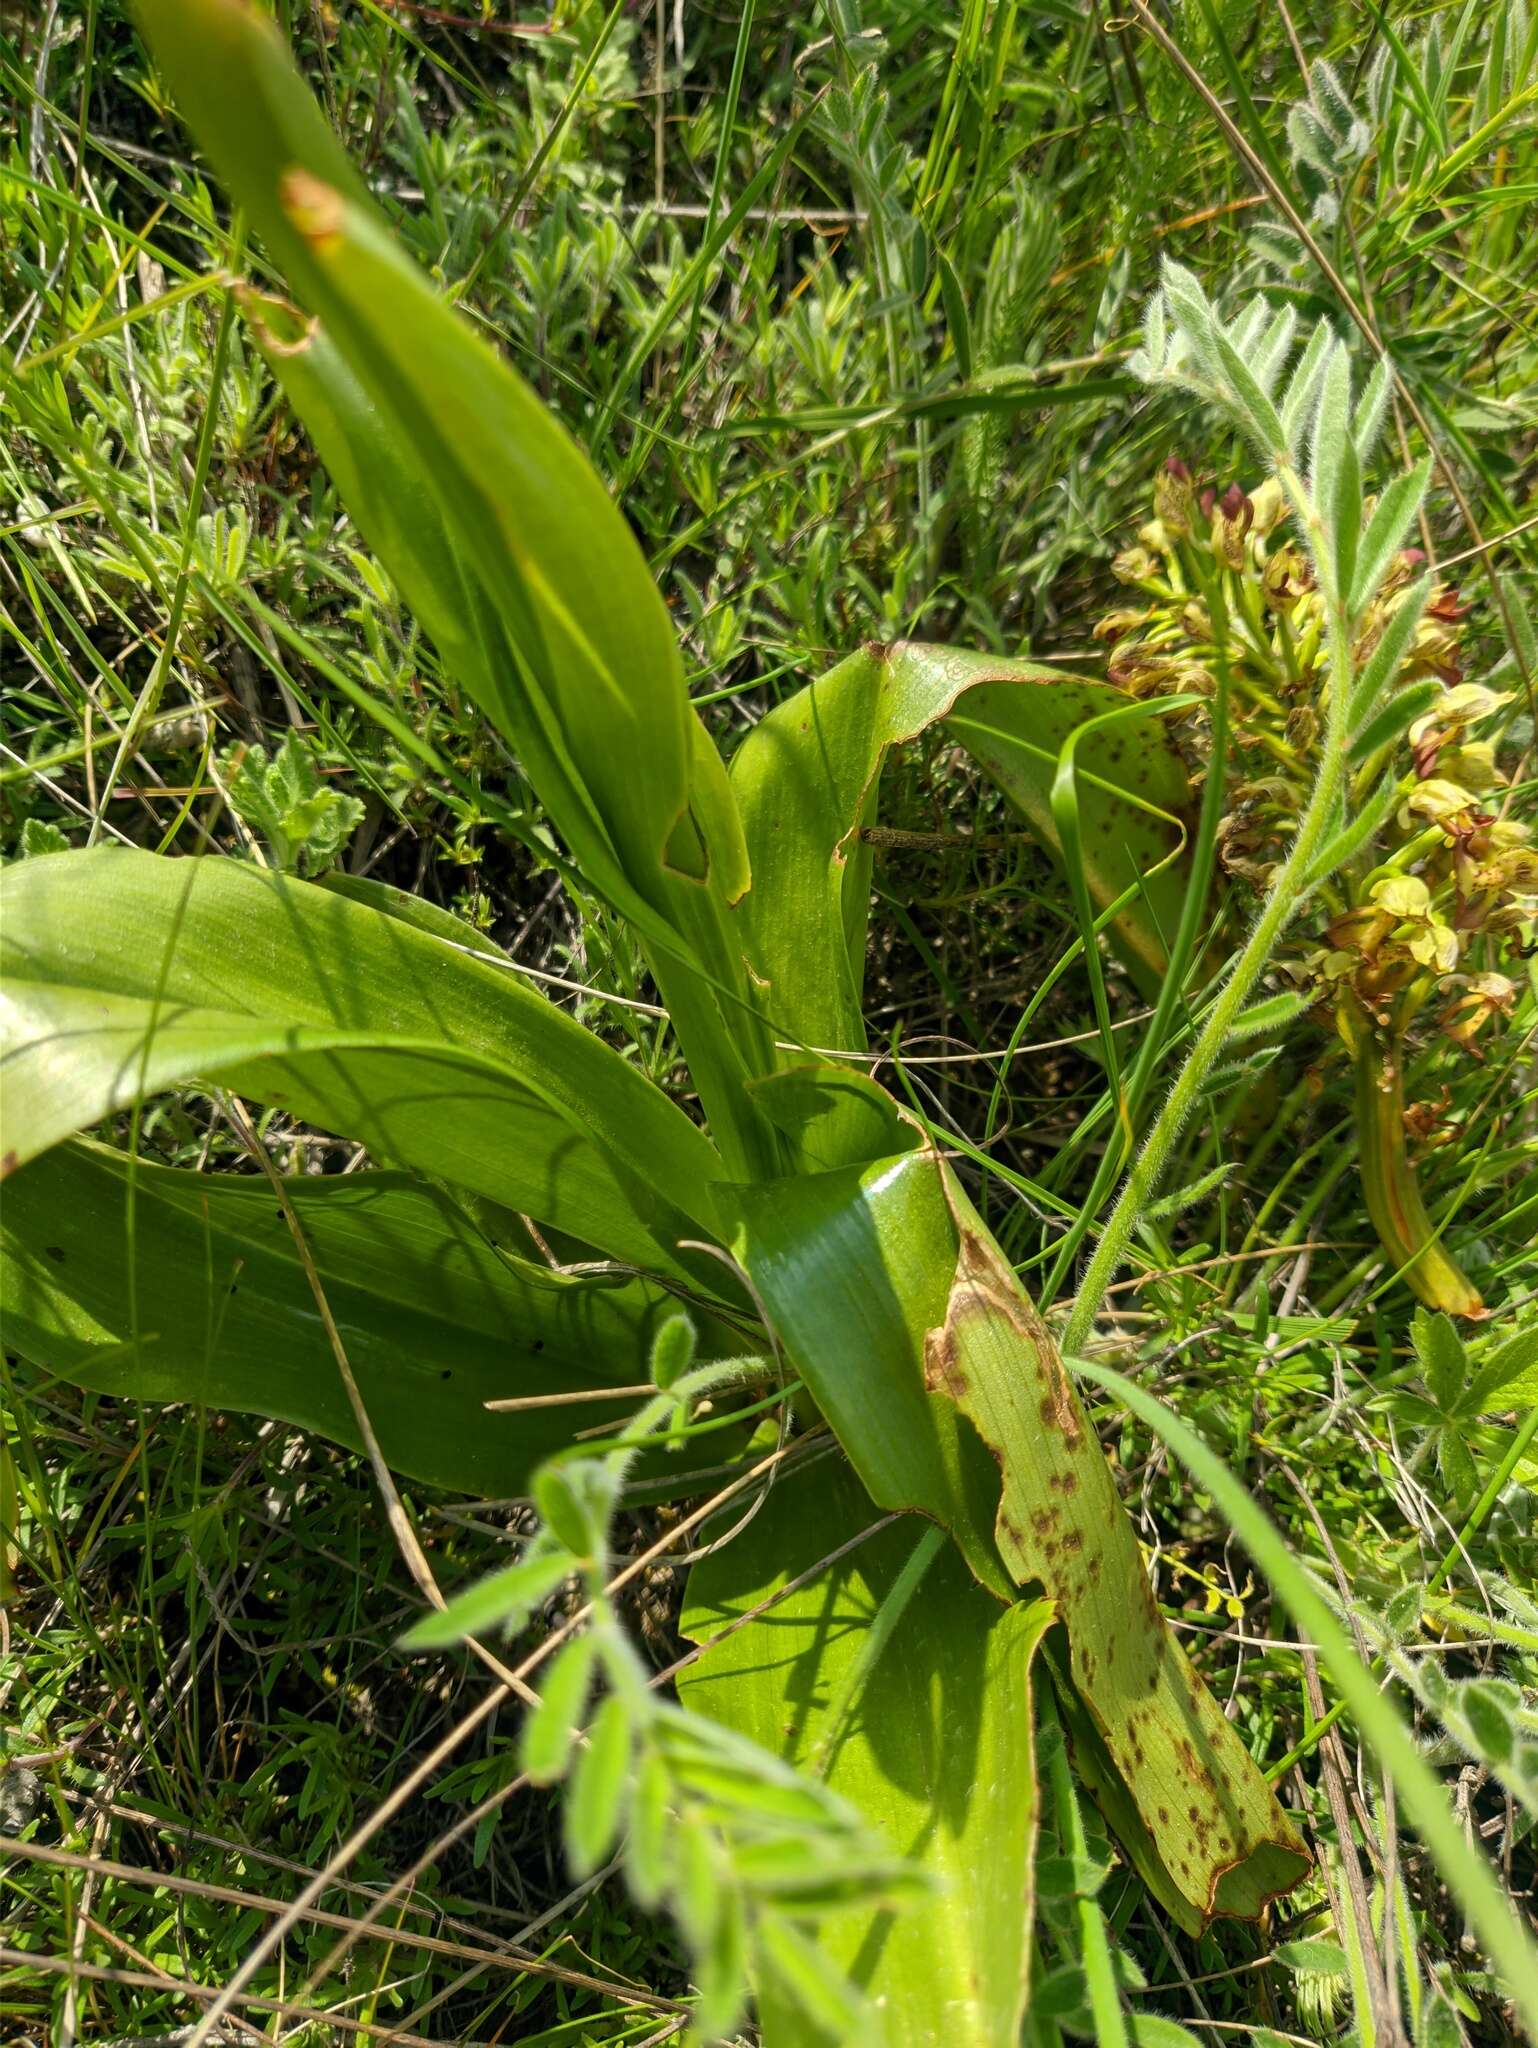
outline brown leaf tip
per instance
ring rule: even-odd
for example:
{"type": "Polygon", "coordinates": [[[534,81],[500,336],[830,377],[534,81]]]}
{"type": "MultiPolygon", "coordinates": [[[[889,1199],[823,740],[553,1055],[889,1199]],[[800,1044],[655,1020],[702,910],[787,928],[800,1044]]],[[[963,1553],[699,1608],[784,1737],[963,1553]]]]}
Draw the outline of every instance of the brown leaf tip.
{"type": "Polygon", "coordinates": [[[289,220],[309,242],[319,245],[336,238],[341,234],[344,217],[344,202],[339,192],[299,166],[292,166],[282,174],[279,183],[280,203],[289,220]]]}

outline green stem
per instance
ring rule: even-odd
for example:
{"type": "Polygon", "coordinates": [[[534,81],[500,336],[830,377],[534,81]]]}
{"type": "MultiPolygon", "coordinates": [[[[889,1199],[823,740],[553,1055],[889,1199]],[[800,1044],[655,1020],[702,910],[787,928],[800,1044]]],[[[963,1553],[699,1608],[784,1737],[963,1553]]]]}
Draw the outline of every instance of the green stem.
{"type": "MultiPolygon", "coordinates": [[[[1189,877],[1178,930],[1171,948],[1153,1014],[1126,1084],[1124,1114],[1128,1151],[1131,1147],[1130,1127],[1151,1088],[1159,1059],[1164,1055],[1207,912],[1219,825],[1227,799],[1228,715],[1232,673],[1228,656],[1228,615],[1221,572],[1207,585],[1202,581],[1194,553],[1191,562],[1194,581],[1208,605],[1213,627],[1216,685],[1211,708],[1211,739],[1206,780],[1189,877]]],[[[1078,1217],[1059,1247],[1041,1298],[1052,1301],[1113,1185],[1125,1157],[1116,1133],[1109,1142],[1094,1183],[1078,1217]]]]}
{"type": "MultiPolygon", "coordinates": [[[[1250,936],[1236,960],[1126,1181],[1087,1269],[1062,1338],[1065,1351],[1080,1350],[1111,1285],[1124,1264],[1131,1239],[1160,1184],[1176,1140],[1280,936],[1306,900],[1308,872],[1330,828],[1348,768],[1348,706],[1352,673],[1351,642],[1344,601],[1332,590],[1327,592],[1330,645],[1330,687],[1326,737],[1313,790],[1288,856],[1276,874],[1250,936]]],[[[1313,523],[1316,517],[1304,498],[1298,509],[1313,523]]]]}

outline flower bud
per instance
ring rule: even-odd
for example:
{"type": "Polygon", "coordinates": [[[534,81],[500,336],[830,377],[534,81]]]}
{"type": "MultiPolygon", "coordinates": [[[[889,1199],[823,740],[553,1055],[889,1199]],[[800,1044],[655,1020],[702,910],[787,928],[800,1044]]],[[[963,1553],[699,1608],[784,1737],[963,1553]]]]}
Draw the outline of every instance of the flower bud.
{"type": "Polygon", "coordinates": [[[1287,743],[1298,756],[1305,756],[1310,752],[1316,740],[1318,731],[1318,717],[1309,705],[1298,705],[1288,714],[1285,733],[1287,743]]]}
{"type": "Polygon", "coordinates": [[[1156,516],[1170,535],[1182,538],[1188,537],[1193,529],[1196,507],[1196,497],[1190,471],[1178,457],[1171,455],[1155,480],[1154,499],[1156,516]]]}
{"type": "Polygon", "coordinates": [[[1250,500],[1252,511],[1252,531],[1262,537],[1270,535],[1286,516],[1288,508],[1286,498],[1281,485],[1276,478],[1267,476],[1251,495],[1250,500]]]}
{"type": "Polygon", "coordinates": [[[1212,541],[1214,553],[1223,565],[1236,573],[1244,568],[1246,559],[1245,539],[1253,521],[1253,508],[1249,499],[1236,482],[1230,485],[1219,502],[1212,518],[1212,541]]]}
{"type": "Polygon", "coordinates": [[[1262,590],[1267,606],[1276,611],[1287,610],[1307,587],[1303,561],[1295,548],[1285,544],[1267,557],[1262,573],[1262,590]]]}

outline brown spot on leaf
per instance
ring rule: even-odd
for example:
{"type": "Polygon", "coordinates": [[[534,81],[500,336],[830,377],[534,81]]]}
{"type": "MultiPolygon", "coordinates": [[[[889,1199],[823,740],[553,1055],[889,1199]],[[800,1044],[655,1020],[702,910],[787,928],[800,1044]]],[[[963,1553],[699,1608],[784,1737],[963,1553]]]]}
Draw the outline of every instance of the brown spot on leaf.
{"type": "Polygon", "coordinates": [[[940,1330],[932,1330],[926,1335],[924,1349],[924,1381],[927,1390],[943,1394],[959,1403],[963,1401],[968,1391],[968,1381],[960,1366],[954,1331],[948,1326],[940,1330]]]}
{"type": "Polygon", "coordinates": [[[292,166],[283,173],[279,182],[280,203],[289,220],[312,246],[323,246],[339,237],[344,221],[344,201],[337,190],[298,166],[292,166]]]}

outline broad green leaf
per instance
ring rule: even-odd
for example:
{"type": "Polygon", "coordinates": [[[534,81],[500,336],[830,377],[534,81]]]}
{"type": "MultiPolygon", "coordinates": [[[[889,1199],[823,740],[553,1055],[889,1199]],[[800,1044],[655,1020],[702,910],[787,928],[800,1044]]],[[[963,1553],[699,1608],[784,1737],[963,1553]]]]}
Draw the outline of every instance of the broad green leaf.
{"type": "Polygon", "coordinates": [[[1245,1748],[1160,1614],[1114,1480],[1053,1340],[957,1184],[949,1188],[961,1241],[945,1326],[926,1339],[925,1384],[949,1392],[998,1460],[1004,1477],[996,1530],[1000,1551],[1017,1585],[1039,1584],[1056,1601],[1068,1634],[1072,1678],[1175,1883],[1198,1912],[1251,1918],[1306,1871],[1308,1855],[1245,1748]]]}
{"type": "MultiPolygon", "coordinates": [[[[914,1857],[940,1889],[895,1914],[868,1901],[839,1909],[818,1923],[818,1950],[873,2001],[861,2048],[911,2048],[940,2040],[957,2048],[1012,2048],[1018,2037],[1026,1984],[1036,1803],[1029,1666],[1050,1611],[1040,1604],[1003,1607],[975,1584],[950,1545],[935,1558],[872,1659],[865,1654],[886,1603],[923,1535],[923,1524],[908,1518],[881,1531],[759,1618],[727,1636],[679,1677],[684,1703],[810,1770],[818,1769],[897,1853],[914,1857]]],[[[747,1532],[692,1570],[682,1628],[695,1641],[707,1641],[874,1521],[880,1513],[846,1466],[823,1461],[777,1484],[747,1532]]],[[[849,2033],[816,2025],[770,1970],[761,1986],[760,2019],[767,2048],[811,2048],[849,2033]]]]}
{"type": "Polygon", "coordinates": [[[737,1191],[741,1229],[736,1247],[797,1370],[801,1372],[871,1497],[883,1508],[923,1511],[949,1528],[977,1580],[1003,1602],[1016,1596],[993,1537],[999,1494],[999,1474],[975,1431],[952,1403],[924,1386],[924,1334],[945,1322],[957,1247],[944,1188],[930,1156],[916,1151],[900,1157],[737,1191]]]}
{"type": "Polygon", "coordinates": [[[640,1073],[516,977],[332,891],[223,859],[167,860],[129,850],[104,849],[14,865],[0,877],[0,959],[6,978],[4,1150],[13,1165],[159,1087],[209,1077],[365,1144],[380,1163],[407,1164],[454,1182],[634,1264],[681,1273],[678,1240],[709,1233],[714,1215],[709,1179],[720,1166],[705,1136],[640,1073]]]}
{"type": "MultiPolygon", "coordinates": [[[[763,1000],[780,1033],[814,1049],[864,1049],[861,1004],[873,853],[859,831],[873,822],[886,753],[944,719],[955,738],[997,782],[1031,831],[1055,854],[1060,850],[1049,798],[1060,749],[1070,733],[1090,718],[1133,702],[1120,690],[1035,664],[906,643],[866,648],[771,710],[734,756],[731,770],[755,879],[742,911],[750,958],[768,990],[763,1000]]],[[[1118,949],[1142,982],[1155,981],[1180,914],[1181,882],[1173,866],[1154,873],[1178,846],[1192,800],[1185,768],[1163,728],[1143,727],[1134,737],[1109,731],[1080,759],[1079,776],[1086,877],[1094,905],[1101,910],[1141,874],[1150,876],[1145,899],[1120,914],[1110,929],[1118,949]]]]}
{"type": "Polygon", "coordinates": [[[320,318],[353,373],[431,487],[477,603],[490,594],[517,664],[464,679],[488,682],[494,694],[484,706],[513,741],[560,830],[569,831],[568,802],[585,806],[635,880],[658,870],[688,798],[687,706],[676,640],[639,548],[587,460],[538,399],[400,249],[323,117],[273,22],[242,0],[144,0],[136,12],[178,105],[307,311],[320,318]]]}
{"type": "MultiPolygon", "coordinates": [[[[64,1378],[102,1393],[149,1401],[194,1402],[273,1417],[359,1448],[356,1425],[289,1230],[264,1179],[138,1165],[100,1146],[77,1143],[54,1149],[8,1183],[0,1214],[0,1265],[7,1346],[64,1378]]],[[[489,1415],[486,1400],[636,1384],[653,1334],[675,1308],[671,1296],[644,1281],[565,1277],[495,1246],[448,1197],[400,1173],[295,1178],[285,1182],[386,1459],[399,1473],[495,1498],[525,1492],[533,1466],[569,1441],[574,1426],[626,1412],[614,1402],[489,1415]]],[[[705,1325],[701,1339],[713,1348],[737,1348],[724,1327],[705,1325]]]]}
{"type": "Polygon", "coordinates": [[[587,458],[535,395],[404,254],[347,161],[272,22],[241,0],[145,0],[138,17],[185,114],[317,328],[308,329],[271,299],[247,298],[259,335],[362,528],[444,649],[447,662],[513,744],[523,769],[587,879],[625,915],[643,938],[703,1101],[735,1171],[765,1171],[776,1153],[741,1091],[746,1075],[768,1064],[766,1037],[751,998],[731,909],[749,882],[743,835],[721,761],[688,701],[677,640],[642,553],[587,458]]]}
{"type": "MultiPolygon", "coordinates": [[[[1101,733],[1092,749],[1080,749],[1077,768],[1082,854],[1090,898],[1098,913],[1141,880],[1141,895],[1110,922],[1107,938],[1141,989],[1156,992],[1187,892],[1182,856],[1193,829],[1196,807],[1184,763],[1165,725],[1152,720],[1101,733]]],[[[1005,678],[990,681],[983,656],[946,657],[982,672],[979,686],[958,704],[947,728],[991,776],[1049,853],[1062,858],[1049,800],[1059,752],[1070,731],[1087,719],[1127,705],[1127,694],[1110,685],[1060,677],[1050,688],[1027,692],[1005,678]]]]}
{"type": "Polygon", "coordinates": [[[1251,1918],[1306,1871],[1308,1855],[1247,1752],[1160,1615],[1107,1463],[1050,1336],[948,1169],[929,1151],[741,1192],[739,1253],[793,1359],[875,1501],[886,1507],[918,1509],[950,1528],[982,1584],[1039,1588],[1056,1603],[1067,1633],[1073,1686],[1191,1925],[1221,1913],[1251,1918]]]}

